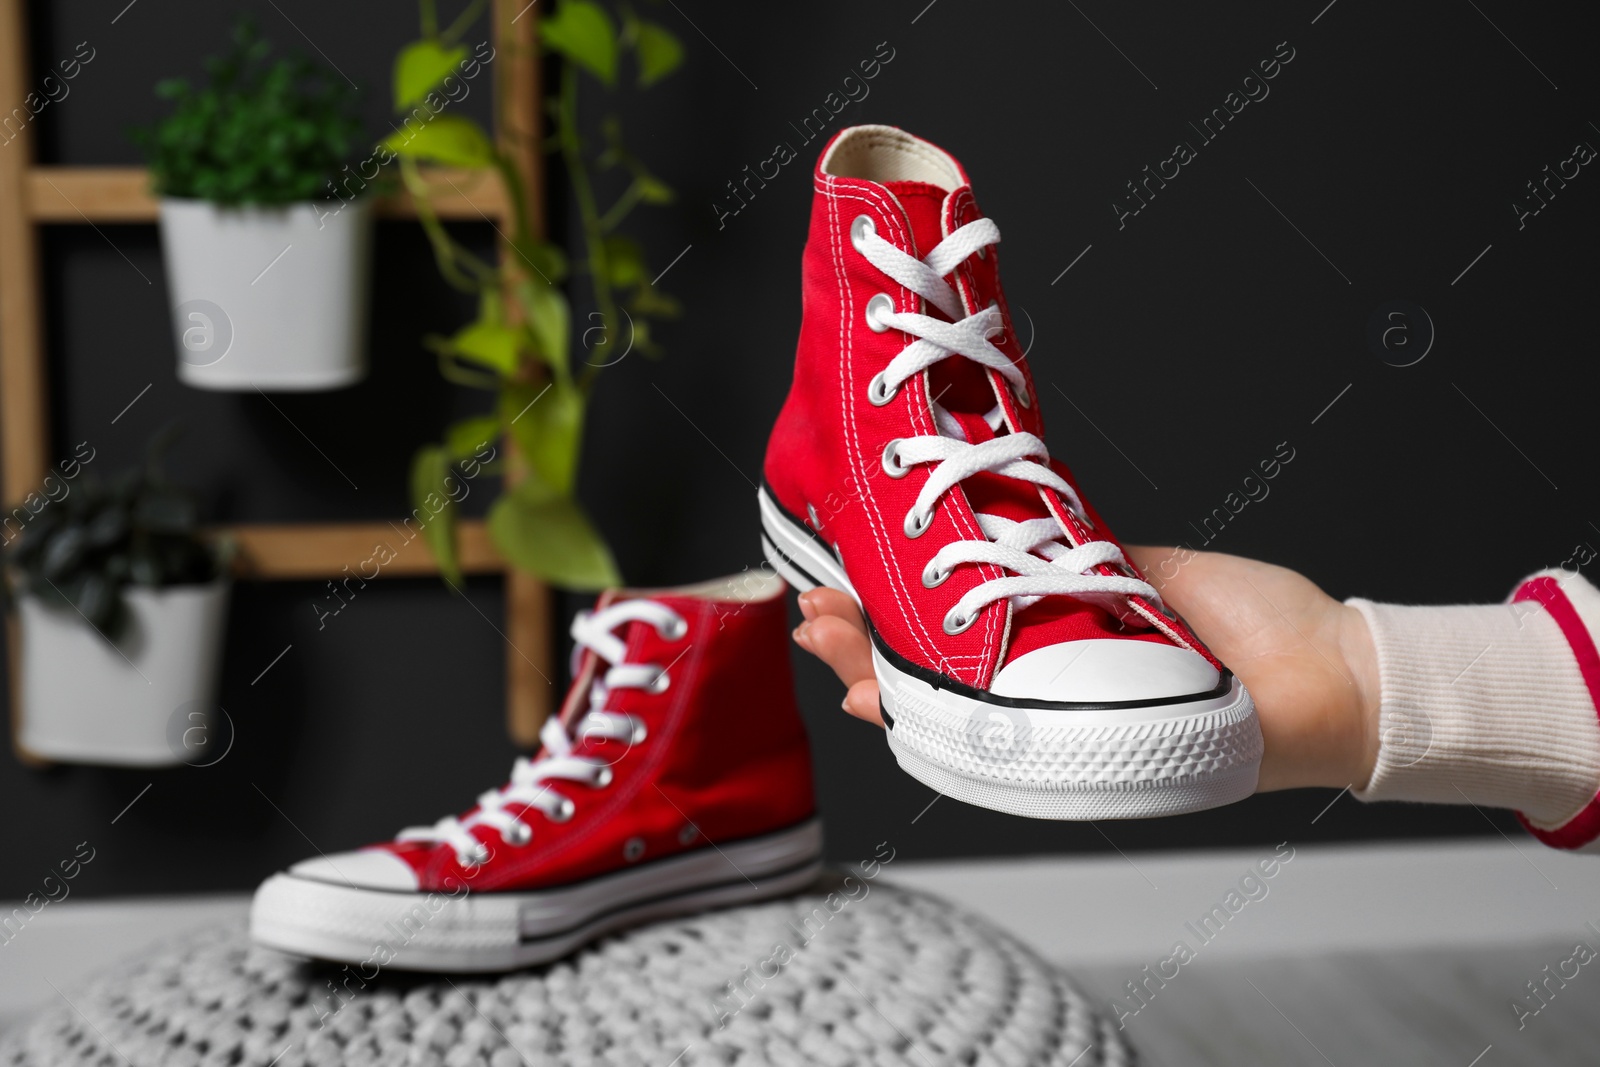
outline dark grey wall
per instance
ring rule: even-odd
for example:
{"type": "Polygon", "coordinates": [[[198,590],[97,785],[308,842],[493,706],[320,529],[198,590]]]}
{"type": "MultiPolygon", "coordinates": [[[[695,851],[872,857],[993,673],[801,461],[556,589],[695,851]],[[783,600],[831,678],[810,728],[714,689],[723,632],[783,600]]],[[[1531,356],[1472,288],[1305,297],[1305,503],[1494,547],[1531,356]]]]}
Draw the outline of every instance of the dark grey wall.
{"type": "MultiPolygon", "coordinates": [[[[981,4],[969,0],[759,5],[700,0],[657,9],[690,50],[686,69],[651,94],[623,94],[633,145],[682,195],[641,228],[657,267],[685,252],[662,283],[685,301],[686,318],[664,329],[665,361],[631,357],[607,373],[593,409],[582,489],[635,583],[693,581],[759,563],[753,495],[767,428],[786,391],[799,310],[797,268],[815,151],[793,128],[885,41],[895,57],[834,122],[890,121],[938,141],[966,162],[985,210],[1002,226],[1011,306],[1026,311],[1052,442],[1126,540],[1202,543],[1195,529],[1281,441],[1296,451],[1268,498],[1245,508],[1208,547],[1299,567],[1335,594],[1424,602],[1499,600],[1520,575],[1600,542],[1599,520],[1578,429],[1593,423],[1596,181],[1586,168],[1520,229],[1511,203],[1581,140],[1600,146],[1587,11],[1430,2],[1195,5],[981,4]],[[1157,164],[1282,41],[1294,60],[1137,215],[1117,220],[1125,183],[1157,164]],[[1438,333],[1426,360],[1390,367],[1365,340],[1372,313],[1395,299],[1425,307],[1438,333]],[[719,228],[724,185],[782,141],[801,157],[719,228]]],[[[81,894],[242,888],[312,849],[347,848],[460,808],[503,775],[512,753],[501,729],[503,644],[482,617],[500,615],[498,586],[474,582],[466,604],[425,580],[374,586],[319,633],[313,583],[239,587],[230,626],[222,701],[239,728],[235,750],[217,767],[145,773],[74,768],[28,771],[0,755],[0,898],[21,895],[84,838],[100,849],[81,894]],[[294,647],[257,685],[250,681],[289,644],[294,647]]],[[[110,468],[132,458],[146,433],[173,415],[191,427],[177,466],[216,497],[218,518],[344,518],[399,513],[409,452],[475,399],[443,389],[415,338],[460,316],[412,226],[380,226],[372,381],[349,391],[276,402],[361,487],[355,491],[261,398],[204,395],[174,382],[154,229],[61,227],[46,237],[56,447],[90,438],[110,468]],[[153,389],[114,427],[109,420],[149,381],[153,389]]],[[[839,686],[815,663],[798,663],[833,854],[848,859],[887,837],[915,857],[1490,833],[1514,826],[1504,813],[1357,804],[1320,791],[1282,794],[1187,818],[1094,827],[1024,822],[944,800],[917,819],[933,794],[898,773],[881,739],[837,710],[839,686]]],[[[123,127],[158,113],[147,87],[216,48],[236,7],[250,8],[277,42],[306,48],[301,32],[374,96],[368,109],[379,132],[389,59],[413,30],[408,4],[385,17],[353,2],[228,5],[143,1],[109,24],[121,5],[33,5],[36,65],[51,63],[87,38],[99,55],[40,121],[47,162],[130,162],[123,127]]]]}

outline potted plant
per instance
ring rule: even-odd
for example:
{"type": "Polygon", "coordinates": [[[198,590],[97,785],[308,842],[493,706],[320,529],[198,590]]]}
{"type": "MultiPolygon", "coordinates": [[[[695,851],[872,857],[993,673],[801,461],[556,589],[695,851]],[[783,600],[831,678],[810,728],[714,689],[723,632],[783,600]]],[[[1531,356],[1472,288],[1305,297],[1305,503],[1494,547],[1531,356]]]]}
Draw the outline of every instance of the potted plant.
{"type": "Polygon", "coordinates": [[[495,546],[514,566],[570,590],[593,590],[620,582],[612,555],[574,495],[586,407],[600,371],[633,353],[659,355],[648,331],[652,321],[677,315],[677,302],[656,288],[641,245],[621,230],[637,205],[669,203],[675,194],[626,147],[615,115],[601,120],[599,144],[586,143],[579,121],[579,94],[585,85],[614,90],[627,65],[641,87],[651,87],[678,67],[684,51],[672,33],[622,6],[617,14],[593,0],[561,0],[537,25],[540,46],[562,62],[555,90],[545,104],[551,126],[547,148],[559,162],[572,195],[583,242],[571,255],[537,235],[531,224],[522,164],[472,120],[447,110],[451,87],[477,69],[460,38],[483,5],[474,3],[451,27],[440,30],[432,0],[420,0],[423,37],[401,51],[394,66],[394,102],[402,120],[379,148],[395,155],[446,282],[478,297],[479,316],[450,336],[427,338],[446,380],[493,392],[493,411],[451,425],[440,443],[420,449],[412,464],[413,513],[448,582],[459,584],[450,488],[487,442],[510,439],[518,460],[488,513],[487,526],[495,546]],[[478,170],[503,183],[513,214],[502,233],[504,249],[498,264],[487,263],[454,240],[430,208],[421,162],[478,170]],[[574,356],[571,303],[563,287],[572,275],[582,279],[595,308],[582,331],[584,352],[574,356]]]}
{"type": "Polygon", "coordinates": [[[207,60],[208,85],[197,89],[181,78],[160,82],[156,93],[174,104],[168,117],[135,135],[147,153],[155,193],[160,196],[160,228],[181,382],[215,390],[327,390],[352,384],[364,378],[371,226],[371,197],[344,199],[333,181],[358,146],[361,128],[352,111],[353,91],[338,75],[302,57],[268,60],[269,47],[246,21],[237,27],[230,52],[207,60]]]}
{"type": "Polygon", "coordinates": [[[144,463],[106,484],[88,477],[32,517],[21,538],[7,555],[6,579],[20,620],[20,748],[34,755],[62,762],[154,766],[188,762],[187,744],[204,733],[192,712],[214,707],[228,595],[229,546],[209,544],[198,535],[198,509],[192,497],[165,478],[158,460],[172,436],[166,433],[152,443],[144,463]]]}

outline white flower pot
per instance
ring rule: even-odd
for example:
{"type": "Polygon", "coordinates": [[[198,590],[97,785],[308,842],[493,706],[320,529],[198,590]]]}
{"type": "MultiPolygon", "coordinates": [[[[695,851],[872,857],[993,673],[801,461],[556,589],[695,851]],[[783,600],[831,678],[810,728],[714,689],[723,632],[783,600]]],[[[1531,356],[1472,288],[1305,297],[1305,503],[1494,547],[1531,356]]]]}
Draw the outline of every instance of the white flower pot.
{"type": "Polygon", "coordinates": [[[117,646],[107,643],[73,608],[49,605],[32,595],[19,596],[22,719],[20,741],[26,751],[58,762],[158,766],[193,762],[195,745],[206,742],[206,717],[215,706],[224,627],[230,586],[226,578],[204,585],[177,586],[161,589],[129,588],[124,591],[129,614],[128,626],[117,646]]]}
{"type": "Polygon", "coordinates": [[[160,227],[178,361],[178,378],[187,385],[214,390],[312,391],[342,388],[366,376],[367,295],[370,269],[372,200],[297,203],[282,207],[224,207],[202,200],[164,198],[160,205],[160,227]]]}

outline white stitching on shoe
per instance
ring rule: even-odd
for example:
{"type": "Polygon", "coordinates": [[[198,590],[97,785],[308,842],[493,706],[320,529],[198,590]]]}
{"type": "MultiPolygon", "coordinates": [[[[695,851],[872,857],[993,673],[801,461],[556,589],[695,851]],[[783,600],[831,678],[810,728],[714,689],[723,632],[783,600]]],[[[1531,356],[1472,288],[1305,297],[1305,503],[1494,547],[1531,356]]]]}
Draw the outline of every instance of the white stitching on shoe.
{"type": "MultiPolygon", "coordinates": [[[[929,656],[955,677],[977,685],[987,673],[993,661],[995,640],[995,618],[991,615],[986,621],[983,652],[977,655],[950,656],[945,653],[942,642],[924,627],[918,616],[917,624],[938,649],[936,656],[929,656]],[[965,679],[955,665],[957,660],[979,659],[979,666],[965,679]]],[[[913,427],[929,435],[938,432],[930,420],[926,374],[921,374],[906,384],[914,386],[909,399],[913,427]]],[[[982,535],[965,494],[958,488],[959,500],[953,492],[949,497],[951,519],[957,530],[967,539],[980,539],[982,535]]],[[[834,192],[835,199],[851,199],[874,207],[893,223],[897,231],[903,221],[897,204],[875,189],[865,189],[866,196],[850,192],[834,192]]],[[[980,565],[980,573],[986,580],[998,577],[1005,573],[998,568],[980,565]]],[[[897,243],[910,245],[909,233],[896,232],[897,243]]],[[[901,297],[917,295],[902,287],[901,297]]],[[[842,326],[848,324],[846,316],[841,319],[842,326]]]]}
{"type": "MultiPolygon", "coordinates": [[[[945,655],[941,641],[929,631],[923,630],[939,648],[937,659],[953,676],[977,685],[992,661],[994,640],[994,619],[991,615],[986,622],[983,651],[980,655],[953,657],[945,655]],[[970,678],[963,678],[953,666],[956,658],[963,659],[977,658],[981,661],[970,678]]],[[[924,372],[907,382],[914,390],[908,399],[913,426],[921,433],[932,435],[938,433],[931,421],[927,376],[924,372]]],[[[983,537],[964,492],[958,487],[947,498],[952,521],[964,539],[979,539],[983,537]]],[[[883,193],[871,188],[862,191],[871,197],[842,192],[837,194],[841,198],[853,199],[876,208],[895,223],[897,230],[902,220],[900,207],[883,193]]],[[[1004,575],[999,568],[980,566],[980,574],[987,579],[1004,575]]],[[[909,232],[896,232],[896,243],[910,246],[909,232]]],[[[907,294],[921,300],[921,296],[901,287],[902,301],[907,294]]]]}
{"type": "Polygon", "coordinates": [[[890,578],[891,589],[907,622],[906,629],[930,664],[942,660],[937,647],[931,648],[923,638],[932,639],[900,587],[898,569],[893,564],[893,557],[882,531],[882,515],[868,492],[859,468],[860,442],[849,390],[849,372],[853,359],[853,347],[847,311],[851,294],[846,282],[839,236],[839,200],[841,196],[830,175],[823,190],[829,206],[829,241],[840,298],[840,396],[842,423],[847,427],[847,467],[858,491],[857,498],[870,508],[867,524],[878,547],[885,572],[890,578]]]}

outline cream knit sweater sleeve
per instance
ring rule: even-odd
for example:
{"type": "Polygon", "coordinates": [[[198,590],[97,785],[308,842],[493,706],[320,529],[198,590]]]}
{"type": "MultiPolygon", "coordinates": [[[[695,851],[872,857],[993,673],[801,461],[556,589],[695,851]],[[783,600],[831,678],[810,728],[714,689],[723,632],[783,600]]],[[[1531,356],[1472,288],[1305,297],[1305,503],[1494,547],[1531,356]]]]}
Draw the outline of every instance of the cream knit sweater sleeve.
{"type": "Polygon", "coordinates": [[[1380,677],[1380,746],[1372,779],[1354,793],[1362,800],[1404,800],[1502,807],[1516,810],[1529,831],[1549,846],[1600,854],[1600,722],[1600,662],[1594,635],[1600,634],[1600,592],[1576,572],[1553,570],[1531,575],[1502,605],[1426,607],[1386,605],[1359,599],[1348,601],[1365,616],[1376,648],[1380,677]]]}

